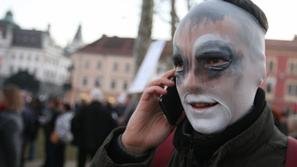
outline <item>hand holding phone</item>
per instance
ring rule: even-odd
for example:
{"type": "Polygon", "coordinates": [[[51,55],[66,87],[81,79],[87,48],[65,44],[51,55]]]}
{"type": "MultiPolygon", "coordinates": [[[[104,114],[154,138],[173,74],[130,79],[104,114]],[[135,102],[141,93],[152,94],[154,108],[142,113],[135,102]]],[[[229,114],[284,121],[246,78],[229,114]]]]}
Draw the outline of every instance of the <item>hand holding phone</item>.
{"type": "MultiPolygon", "coordinates": [[[[176,125],[176,124],[180,117],[184,109],[183,109],[181,101],[178,94],[176,86],[173,86],[169,87],[165,87],[166,91],[167,89],[167,94],[160,96],[159,103],[162,110],[168,121],[171,125],[176,125]]],[[[175,78],[173,78],[173,81],[175,81],[175,78]]]]}

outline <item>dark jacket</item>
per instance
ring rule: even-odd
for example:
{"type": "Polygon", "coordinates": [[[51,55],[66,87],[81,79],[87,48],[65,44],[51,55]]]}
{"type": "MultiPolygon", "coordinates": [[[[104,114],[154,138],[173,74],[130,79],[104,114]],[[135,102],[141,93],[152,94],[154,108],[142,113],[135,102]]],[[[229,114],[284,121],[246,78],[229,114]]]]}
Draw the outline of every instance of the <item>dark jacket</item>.
{"type": "Polygon", "coordinates": [[[21,152],[22,136],[23,124],[21,114],[17,112],[9,111],[5,110],[7,111],[0,112],[0,166],[3,167],[19,167],[21,158],[21,152]]]}
{"type": "Polygon", "coordinates": [[[72,120],[71,125],[71,130],[77,143],[76,143],[80,148],[92,151],[93,150],[97,150],[111,131],[112,129],[116,127],[116,121],[112,119],[111,112],[112,111],[108,111],[100,102],[94,101],[92,103],[83,108],[77,113],[76,114],[72,120]]]}
{"type": "MultiPolygon", "coordinates": [[[[199,149],[206,149],[202,147],[205,146],[203,142],[197,142],[193,136],[184,129],[187,129],[185,122],[178,128],[174,137],[174,144],[176,149],[170,163],[169,167],[186,167],[190,166],[207,167],[277,167],[285,167],[285,162],[287,146],[287,137],[284,135],[275,127],[271,110],[267,107],[265,102],[265,105],[260,112],[256,119],[246,128],[237,135],[218,147],[206,161],[201,161],[201,157],[199,157],[199,149]]],[[[95,156],[92,163],[92,167],[102,167],[106,166],[110,167],[117,166],[121,167],[136,166],[148,166],[152,155],[147,156],[145,160],[139,163],[124,163],[118,164],[113,161],[115,157],[109,157],[114,154],[111,149],[113,139],[118,137],[122,130],[118,130],[113,132],[107,139],[95,156]]],[[[208,143],[207,139],[205,143],[208,143]]]]}

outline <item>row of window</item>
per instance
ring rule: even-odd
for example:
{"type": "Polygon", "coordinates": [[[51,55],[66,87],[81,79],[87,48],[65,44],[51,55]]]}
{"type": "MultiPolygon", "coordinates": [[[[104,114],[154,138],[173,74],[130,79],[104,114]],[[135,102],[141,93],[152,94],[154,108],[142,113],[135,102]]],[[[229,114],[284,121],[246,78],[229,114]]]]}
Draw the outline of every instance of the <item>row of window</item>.
{"type": "MultiPolygon", "coordinates": [[[[297,59],[288,59],[287,68],[287,72],[288,74],[297,75],[297,59]]],[[[270,73],[276,73],[277,63],[277,62],[276,58],[269,58],[271,59],[267,59],[267,72],[270,73]]]]}
{"type": "MultiPolygon", "coordinates": [[[[40,62],[40,56],[42,55],[32,55],[34,54],[30,55],[28,52],[28,54],[22,53],[17,54],[19,55],[13,54],[11,54],[10,57],[13,61],[16,60],[23,61],[27,60],[28,62],[35,61],[37,63],[39,60],[40,62]]],[[[55,58],[45,57],[46,58],[45,61],[46,63],[51,64],[55,66],[56,66],[60,63],[59,59],[55,58]]]]}
{"type": "MultiPolygon", "coordinates": [[[[297,99],[297,83],[290,83],[286,84],[286,87],[285,92],[287,96],[296,97],[297,99]]],[[[273,94],[276,87],[276,84],[274,79],[269,78],[267,79],[266,88],[266,92],[268,95],[271,94],[269,95],[273,94]]]]}
{"type": "Polygon", "coordinates": [[[17,55],[13,54],[9,57],[12,59],[18,59],[22,61],[23,60],[29,60],[27,61],[35,60],[37,63],[39,60],[39,56],[41,55],[32,56],[34,55],[30,56],[32,55],[25,55],[24,53],[20,53],[17,55]]]}
{"type": "MultiPolygon", "coordinates": [[[[117,89],[126,90],[128,87],[128,83],[129,82],[125,81],[120,85],[118,81],[114,80],[111,80],[109,86],[109,88],[115,90],[113,89],[117,89]]],[[[89,79],[87,77],[83,77],[81,82],[83,87],[89,86],[89,79]]],[[[98,76],[98,78],[96,78],[93,84],[94,84],[94,87],[99,87],[103,85],[101,85],[102,81],[102,78],[101,80],[98,76]]]]}
{"type": "MultiPolygon", "coordinates": [[[[122,63],[114,62],[112,65],[112,71],[115,72],[116,72],[123,69],[125,73],[126,72],[130,72],[131,68],[131,64],[129,63],[124,64],[124,67],[120,67],[123,66],[122,63]]],[[[89,69],[93,66],[92,65],[90,61],[85,61],[84,63],[84,67],[85,69],[89,69]]],[[[97,68],[95,69],[102,69],[103,67],[102,63],[101,61],[97,61],[95,65],[93,65],[97,68]]]]}

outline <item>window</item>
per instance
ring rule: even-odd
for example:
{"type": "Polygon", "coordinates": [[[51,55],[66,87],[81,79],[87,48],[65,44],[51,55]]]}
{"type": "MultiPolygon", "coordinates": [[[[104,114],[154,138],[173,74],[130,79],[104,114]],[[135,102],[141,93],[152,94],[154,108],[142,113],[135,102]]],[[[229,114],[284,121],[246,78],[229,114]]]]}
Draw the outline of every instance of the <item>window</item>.
{"type": "Polygon", "coordinates": [[[289,74],[293,74],[296,75],[297,73],[297,59],[295,58],[291,58],[289,59],[288,60],[288,72],[289,74]]]}
{"type": "Polygon", "coordinates": [[[284,95],[285,100],[289,102],[293,102],[296,103],[297,99],[297,80],[295,79],[288,79],[286,82],[285,93],[285,97],[284,95]]]}
{"type": "Polygon", "coordinates": [[[273,57],[269,57],[268,59],[267,57],[267,65],[266,63],[267,68],[267,72],[270,73],[275,73],[276,71],[276,69],[277,59],[273,57]]]}
{"type": "Polygon", "coordinates": [[[116,83],[113,79],[110,86],[111,89],[115,89],[116,87],[116,83]]]}
{"type": "Polygon", "coordinates": [[[85,61],[84,67],[86,68],[84,69],[88,69],[90,64],[89,61],[85,61]]]}
{"type": "Polygon", "coordinates": [[[123,84],[123,90],[126,90],[128,86],[128,82],[127,84],[126,80],[123,84]]]}
{"type": "Polygon", "coordinates": [[[289,72],[292,73],[293,73],[294,69],[294,64],[292,63],[290,63],[289,68],[289,72]]]}
{"type": "Polygon", "coordinates": [[[271,83],[267,83],[266,90],[267,93],[271,93],[272,91],[272,84],[271,83]]]}
{"type": "Polygon", "coordinates": [[[85,86],[88,84],[88,80],[87,77],[83,77],[82,81],[82,85],[85,86]]]}
{"type": "Polygon", "coordinates": [[[274,63],[275,62],[271,61],[269,63],[269,71],[271,71],[272,72],[274,68],[274,63]]]}
{"type": "Polygon", "coordinates": [[[113,71],[117,71],[118,69],[118,64],[115,62],[113,65],[113,71]]]}
{"type": "Polygon", "coordinates": [[[128,72],[130,71],[130,64],[128,62],[125,66],[125,71],[128,72]]]}
{"type": "Polygon", "coordinates": [[[97,63],[97,69],[100,69],[101,67],[101,62],[99,60],[97,63]]]}
{"type": "Polygon", "coordinates": [[[290,96],[297,96],[297,85],[293,84],[289,84],[287,88],[287,94],[290,96]]]}
{"type": "Polygon", "coordinates": [[[275,77],[269,76],[268,78],[267,76],[265,88],[266,90],[267,99],[272,100],[270,99],[274,99],[275,89],[276,85],[276,81],[275,77]]]}
{"type": "Polygon", "coordinates": [[[94,83],[95,87],[100,87],[101,86],[100,81],[100,77],[97,77],[95,80],[95,85],[94,83]]]}

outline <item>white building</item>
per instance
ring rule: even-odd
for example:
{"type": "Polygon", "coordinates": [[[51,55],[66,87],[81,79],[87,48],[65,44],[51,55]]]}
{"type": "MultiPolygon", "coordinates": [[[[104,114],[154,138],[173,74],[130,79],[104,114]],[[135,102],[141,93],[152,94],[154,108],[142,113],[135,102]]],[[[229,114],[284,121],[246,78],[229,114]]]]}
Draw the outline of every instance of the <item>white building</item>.
{"type": "Polygon", "coordinates": [[[61,87],[67,82],[69,81],[69,69],[71,65],[71,61],[68,57],[64,56],[63,48],[57,46],[53,40],[50,35],[50,25],[47,31],[32,30],[28,30],[22,29],[14,23],[13,19],[13,15],[9,10],[1,21],[0,19],[0,76],[2,80],[20,71],[27,71],[31,74],[35,76],[42,84],[41,89],[47,89],[42,87],[45,85],[49,85],[61,87]]]}

